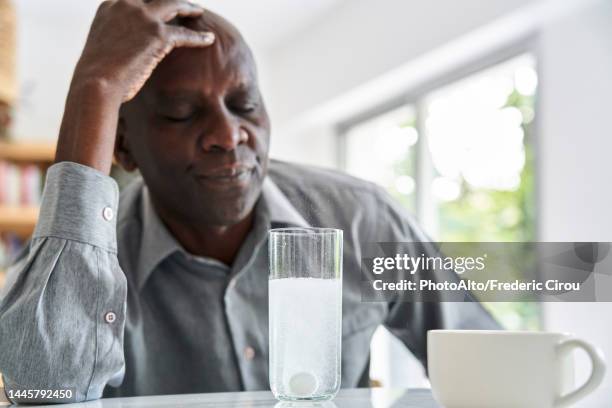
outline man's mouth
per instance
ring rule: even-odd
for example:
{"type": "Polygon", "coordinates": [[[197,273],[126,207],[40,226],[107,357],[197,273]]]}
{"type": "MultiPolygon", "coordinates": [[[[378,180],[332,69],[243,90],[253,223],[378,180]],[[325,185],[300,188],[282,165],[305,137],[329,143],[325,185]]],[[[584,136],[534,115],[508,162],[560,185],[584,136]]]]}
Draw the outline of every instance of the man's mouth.
{"type": "Polygon", "coordinates": [[[221,187],[225,186],[230,187],[236,187],[242,185],[246,185],[249,181],[254,171],[254,167],[239,165],[241,166],[231,166],[214,169],[198,175],[197,179],[201,182],[207,185],[217,187],[221,187]]]}

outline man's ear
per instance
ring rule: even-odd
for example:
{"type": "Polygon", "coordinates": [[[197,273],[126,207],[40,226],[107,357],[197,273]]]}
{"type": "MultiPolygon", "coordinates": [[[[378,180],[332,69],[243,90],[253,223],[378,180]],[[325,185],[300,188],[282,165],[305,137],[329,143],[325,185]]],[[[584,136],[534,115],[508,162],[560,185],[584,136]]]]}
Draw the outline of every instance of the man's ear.
{"type": "Polygon", "coordinates": [[[124,118],[120,115],[117,128],[114,152],[114,155],[116,160],[124,170],[131,172],[137,169],[138,167],[131,153],[127,138],[127,133],[126,122],[124,118]]]}

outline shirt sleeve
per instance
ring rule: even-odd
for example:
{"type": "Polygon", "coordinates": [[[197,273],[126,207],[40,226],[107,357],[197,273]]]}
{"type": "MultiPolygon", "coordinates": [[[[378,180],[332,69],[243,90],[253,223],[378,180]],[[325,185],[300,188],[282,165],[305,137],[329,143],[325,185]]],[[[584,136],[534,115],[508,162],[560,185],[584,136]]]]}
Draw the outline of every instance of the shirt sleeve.
{"type": "MultiPolygon", "coordinates": [[[[388,313],[384,323],[385,327],[405,344],[419,361],[427,368],[427,331],[437,329],[460,330],[498,330],[502,328],[491,315],[476,299],[471,292],[466,291],[462,302],[444,300],[442,293],[428,292],[426,301],[420,301],[411,295],[407,295],[403,300],[401,296],[389,303],[388,313]],[[439,299],[434,298],[439,295],[439,299]]],[[[378,219],[376,242],[386,242],[388,251],[396,242],[399,253],[410,247],[412,257],[426,256],[441,256],[430,238],[422,230],[410,214],[392,200],[386,193],[381,191],[379,195],[380,213],[384,215],[378,219]],[[403,246],[402,243],[411,243],[403,246]]],[[[438,275],[434,274],[426,277],[430,280],[449,279],[448,274],[438,275]]],[[[452,273],[450,279],[460,279],[456,274],[452,273]]],[[[420,276],[418,272],[413,278],[420,276]]]]}
{"type": "Polygon", "coordinates": [[[72,402],[100,398],[105,384],[118,385],[122,380],[124,369],[123,338],[126,310],[127,282],[117,260],[116,218],[119,192],[117,185],[113,179],[91,168],[70,162],[63,162],[51,166],[47,173],[39,220],[31,240],[8,271],[7,281],[0,298],[0,368],[7,393],[13,390],[70,390],[73,394],[72,402]]]}

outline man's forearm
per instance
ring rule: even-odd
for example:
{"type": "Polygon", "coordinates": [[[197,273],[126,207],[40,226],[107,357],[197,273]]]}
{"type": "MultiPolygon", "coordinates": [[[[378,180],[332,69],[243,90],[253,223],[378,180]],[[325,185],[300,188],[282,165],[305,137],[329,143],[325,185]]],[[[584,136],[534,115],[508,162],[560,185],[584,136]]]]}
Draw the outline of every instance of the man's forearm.
{"type": "Polygon", "coordinates": [[[120,104],[120,98],[103,80],[95,79],[72,85],[67,99],[58,142],[56,157],[56,162],[68,161],[86,165],[108,175],[111,168],[120,104]]]}

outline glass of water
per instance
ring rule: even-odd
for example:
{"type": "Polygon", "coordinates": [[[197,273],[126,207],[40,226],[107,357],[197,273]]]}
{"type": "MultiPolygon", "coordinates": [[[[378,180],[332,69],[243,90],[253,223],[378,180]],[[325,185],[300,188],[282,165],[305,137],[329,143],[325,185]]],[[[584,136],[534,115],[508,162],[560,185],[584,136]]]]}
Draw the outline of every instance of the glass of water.
{"type": "Polygon", "coordinates": [[[269,375],[271,390],[277,399],[293,401],[304,400],[329,400],[335,396],[340,386],[341,376],[342,281],[342,230],[327,228],[285,228],[269,230],[269,259],[270,263],[269,286],[269,375]]]}

